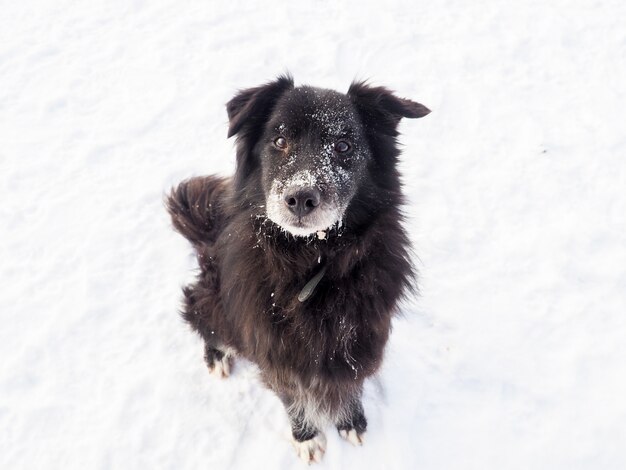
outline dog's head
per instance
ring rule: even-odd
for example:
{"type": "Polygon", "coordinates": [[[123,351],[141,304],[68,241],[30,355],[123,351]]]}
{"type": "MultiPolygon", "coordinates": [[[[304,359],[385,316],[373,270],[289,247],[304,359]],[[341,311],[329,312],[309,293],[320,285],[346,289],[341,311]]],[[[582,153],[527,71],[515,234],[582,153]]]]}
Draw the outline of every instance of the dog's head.
{"type": "Polygon", "coordinates": [[[372,176],[370,173],[395,164],[395,155],[380,155],[380,142],[395,143],[397,125],[402,117],[415,118],[422,117],[430,112],[425,106],[406,99],[399,98],[385,88],[368,86],[364,83],[353,83],[347,94],[308,86],[294,87],[292,77],[284,76],[263,86],[242,91],[227,104],[230,123],[228,136],[238,135],[237,169],[234,184],[241,190],[252,174],[258,174],[265,199],[265,213],[268,219],[295,236],[307,236],[341,223],[345,212],[361,183],[372,176]],[[394,159],[390,162],[380,161],[385,158],[394,159]]]}

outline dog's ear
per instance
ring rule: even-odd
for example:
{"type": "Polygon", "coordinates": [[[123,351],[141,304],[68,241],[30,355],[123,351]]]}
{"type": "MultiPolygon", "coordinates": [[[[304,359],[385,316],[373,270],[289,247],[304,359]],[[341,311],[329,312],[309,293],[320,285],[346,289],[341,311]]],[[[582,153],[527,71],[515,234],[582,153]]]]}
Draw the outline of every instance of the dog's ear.
{"type": "Polygon", "coordinates": [[[397,126],[402,117],[409,118],[420,118],[425,116],[431,112],[426,106],[408,99],[402,98],[395,96],[393,92],[384,87],[373,87],[368,85],[364,82],[353,82],[348,91],[348,95],[353,101],[366,125],[374,128],[379,131],[393,136],[397,135],[397,126]]]}
{"type": "Polygon", "coordinates": [[[273,106],[278,98],[287,90],[294,87],[293,78],[289,75],[282,75],[275,80],[263,85],[241,91],[226,104],[229,121],[228,137],[241,133],[246,130],[264,123],[268,118],[273,106]]]}

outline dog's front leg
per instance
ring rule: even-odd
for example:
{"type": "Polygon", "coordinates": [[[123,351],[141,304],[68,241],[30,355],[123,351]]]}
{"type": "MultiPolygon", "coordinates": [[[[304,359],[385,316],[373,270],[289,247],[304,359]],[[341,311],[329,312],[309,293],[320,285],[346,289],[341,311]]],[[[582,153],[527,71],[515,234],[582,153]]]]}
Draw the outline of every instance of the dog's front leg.
{"type": "Polygon", "coordinates": [[[367,421],[365,417],[363,408],[360,396],[352,400],[345,411],[343,415],[336,425],[340,435],[355,446],[362,445],[364,436],[367,426],[367,421]]]}
{"type": "Polygon", "coordinates": [[[292,433],[292,442],[299,457],[306,463],[316,462],[320,462],[326,450],[326,440],[325,436],[306,414],[304,409],[298,401],[291,399],[282,399],[284,404],[290,421],[292,433]]]}

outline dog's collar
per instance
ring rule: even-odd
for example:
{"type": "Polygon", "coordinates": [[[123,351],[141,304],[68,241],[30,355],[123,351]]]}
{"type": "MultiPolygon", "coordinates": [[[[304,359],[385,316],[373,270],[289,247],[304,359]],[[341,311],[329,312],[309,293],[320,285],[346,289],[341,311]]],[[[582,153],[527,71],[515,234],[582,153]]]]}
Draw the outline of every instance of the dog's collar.
{"type": "Polygon", "coordinates": [[[326,271],[326,266],[323,266],[318,273],[313,276],[307,283],[300,292],[297,297],[300,302],[304,302],[311,297],[319,283],[325,275],[326,271]]]}

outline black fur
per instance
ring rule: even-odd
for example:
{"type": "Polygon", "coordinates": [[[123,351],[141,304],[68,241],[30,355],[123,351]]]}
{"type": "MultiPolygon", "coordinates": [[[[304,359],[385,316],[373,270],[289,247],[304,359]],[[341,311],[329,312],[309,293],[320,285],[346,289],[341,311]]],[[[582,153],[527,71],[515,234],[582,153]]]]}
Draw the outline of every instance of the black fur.
{"type": "MultiPolygon", "coordinates": [[[[353,82],[347,95],[306,87],[295,88],[291,77],[279,77],[275,82],[241,92],[226,105],[230,122],[228,136],[237,135],[237,168],[233,178],[207,177],[193,178],[180,184],[168,197],[168,206],[175,228],[192,243],[197,252],[201,271],[196,283],[184,289],[185,305],[183,317],[206,340],[208,362],[221,358],[219,351],[234,350],[259,366],[263,380],[280,397],[289,412],[295,439],[301,441],[313,438],[320,431],[310,411],[331,418],[339,430],[355,429],[360,435],[368,426],[360,403],[363,381],[379,369],[398,300],[415,286],[408,238],[402,226],[401,206],[403,199],[396,165],[399,152],[396,145],[397,125],[402,117],[422,117],[430,111],[422,105],[395,96],[387,89],[353,82]],[[315,149],[321,134],[313,131],[306,117],[315,103],[308,94],[324,97],[331,107],[348,110],[356,117],[352,144],[368,156],[360,168],[338,161],[350,175],[350,198],[340,226],[329,229],[325,238],[292,236],[264,215],[268,190],[266,178],[281,171],[281,156],[267,146],[266,136],[272,136],[274,122],[286,122],[294,129],[293,140],[299,149],[315,149]],[[327,271],[310,298],[301,303],[297,298],[301,289],[324,265],[327,271]]],[[[307,161],[317,158],[312,150],[307,161]]],[[[343,196],[342,189],[336,188],[336,195],[343,196]]]]}

